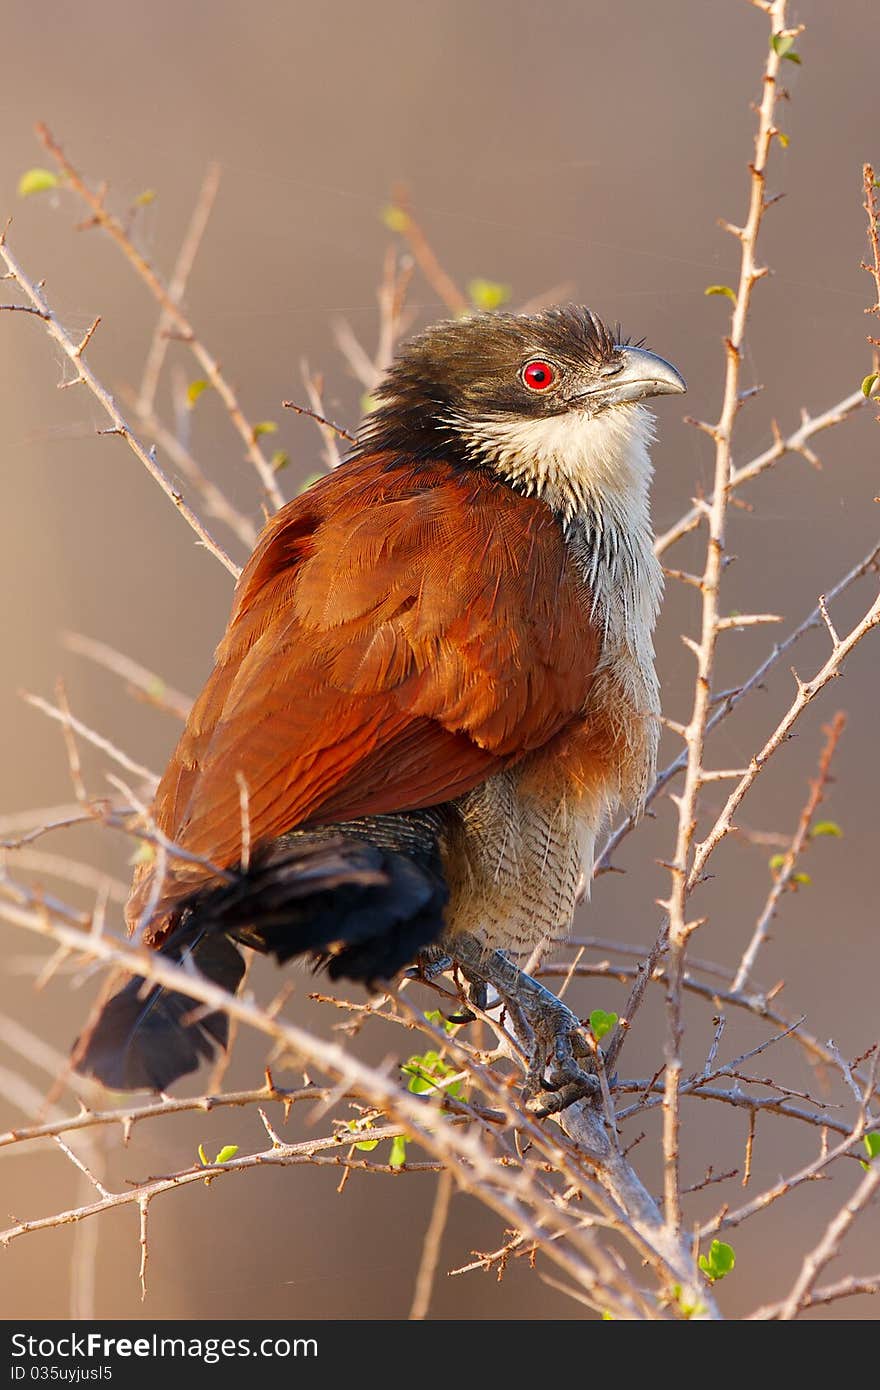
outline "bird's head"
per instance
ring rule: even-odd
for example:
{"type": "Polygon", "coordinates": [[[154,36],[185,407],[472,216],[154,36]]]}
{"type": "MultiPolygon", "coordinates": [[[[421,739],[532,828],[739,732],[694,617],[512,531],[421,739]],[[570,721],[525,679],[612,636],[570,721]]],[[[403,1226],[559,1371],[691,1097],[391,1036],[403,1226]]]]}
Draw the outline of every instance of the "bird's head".
{"type": "Polygon", "coordinates": [[[494,469],[510,483],[537,494],[558,472],[586,477],[592,466],[602,472],[609,450],[626,449],[627,439],[643,441],[649,436],[649,421],[637,406],[648,397],[686,391],[684,379],[667,361],[611,332],[593,312],[581,306],[564,306],[529,315],[487,313],[436,325],[405,344],[376,391],[377,407],[363,424],[361,444],[424,458],[450,455],[494,469]]]}

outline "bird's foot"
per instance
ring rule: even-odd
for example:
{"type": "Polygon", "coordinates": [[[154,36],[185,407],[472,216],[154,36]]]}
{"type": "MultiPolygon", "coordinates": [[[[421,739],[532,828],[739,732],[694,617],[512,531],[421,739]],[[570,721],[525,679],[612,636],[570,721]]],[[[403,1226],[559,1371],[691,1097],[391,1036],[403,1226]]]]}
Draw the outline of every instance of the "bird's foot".
{"type": "Polygon", "coordinates": [[[469,979],[491,984],[498,992],[506,1006],[513,1030],[525,1050],[528,1060],[525,1085],[528,1111],[538,1117],[558,1113],[578,1099],[596,1095],[600,1090],[598,1078],[580,1064],[578,1058],[589,1058],[590,1054],[579,1019],[555,994],[523,971],[501,951],[489,951],[475,938],[461,933],[452,943],[456,958],[469,979]]]}
{"type": "MultiPolygon", "coordinates": [[[[430,983],[452,968],[454,963],[451,957],[439,947],[427,947],[420,952],[415,965],[405,972],[407,977],[430,983]]],[[[470,1001],[478,1010],[485,1011],[487,1004],[487,987],[484,981],[475,981],[470,984],[468,993],[470,1001]]],[[[477,1015],[464,1005],[453,1013],[445,1016],[449,1023],[463,1024],[475,1021],[477,1015]]]]}
{"type": "Polygon", "coordinates": [[[531,1034],[528,1069],[525,1084],[527,1096],[526,1109],[539,1118],[560,1112],[579,1099],[596,1094],[599,1088],[598,1080],[578,1060],[578,1056],[588,1055],[579,1019],[555,995],[524,974],[523,983],[528,982],[528,986],[537,985],[540,993],[532,997],[528,987],[518,1000],[531,1034]]]}
{"type": "Polygon", "coordinates": [[[436,947],[426,947],[419,953],[415,964],[404,972],[407,978],[419,980],[429,983],[450,969],[453,963],[451,958],[443,949],[436,947]]]}

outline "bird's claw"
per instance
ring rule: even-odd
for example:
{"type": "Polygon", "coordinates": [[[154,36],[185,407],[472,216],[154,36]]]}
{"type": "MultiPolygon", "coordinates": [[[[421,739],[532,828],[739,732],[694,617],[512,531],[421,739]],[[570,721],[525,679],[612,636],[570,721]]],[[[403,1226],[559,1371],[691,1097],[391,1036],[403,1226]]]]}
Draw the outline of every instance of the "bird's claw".
{"type": "Polygon", "coordinates": [[[597,1094],[599,1087],[598,1079],[580,1064],[575,1054],[588,1055],[588,1050],[582,1040],[580,1022],[573,1012],[547,992],[527,1014],[530,1032],[529,1063],[524,1089],[528,1098],[526,1108],[538,1118],[559,1112],[579,1099],[597,1094]]]}

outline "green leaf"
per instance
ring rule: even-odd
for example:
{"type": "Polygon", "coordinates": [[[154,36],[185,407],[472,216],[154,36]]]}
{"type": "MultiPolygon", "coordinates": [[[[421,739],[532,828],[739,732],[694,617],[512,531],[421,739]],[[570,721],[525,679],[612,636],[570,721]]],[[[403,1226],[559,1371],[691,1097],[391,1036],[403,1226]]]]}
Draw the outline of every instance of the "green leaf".
{"type": "Polygon", "coordinates": [[[724,1242],[713,1239],[708,1256],[700,1255],[698,1262],[699,1267],[711,1282],[722,1279],[735,1268],[735,1253],[732,1247],[724,1242]]]}
{"type": "Polygon", "coordinates": [[[602,1312],[601,1319],[604,1320],[615,1320],[614,1316],[608,1311],[606,1310],[602,1312]]]}
{"type": "Polygon", "coordinates": [[[393,204],[388,204],[382,211],[382,220],[388,229],[396,233],[405,233],[410,225],[410,218],[405,210],[393,204]]]}
{"type": "Polygon", "coordinates": [[[618,1021],[618,1015],[613,1012],[607,1012],[597,1008],[589,1014],[589,1024],[595,1038],[598,1042],[615,1027],[618,1021]]]}
{"type": "MultiPolygon", "coordinates": [[[[456,1069],[446,1063],[436,1051],[429,1051],[421,1055],[412,1055],[402,1067],[403,1074],[409,1075],[408,1090],[415,1094],[437,1091],[441,1083],[455,1074],[456,1069]]],[[[461,1079],[441,1088],[445,1093],[456,1098],[461,1091],[464,1082],[461,1079]]]]}
{"type": "Polygon", "coordinates": [[[460,1025],[445,1018],[442,1014],[439,1009],[435,1010],[427,1011],[423,1015],[426,1021],[433,1023],[444,1030],[448,1034],[452,1034],[460,1025]]]}
{"type": "Polygon", "coordinates": [[[400,1168],[406,1163],[406,1150],[407,1140],[405,1136],[398,1136],[393,1139],[388,1162],[392,1168],[400,1168]]]}
{"type": "Polygon", "coordinates": [[[17,189],[18,197],[27,197],[37,193],[48,191],[58,186],[61,181],[58,175],[44,168],[35,167],[28,170],[20,177],[17,189]]]}
{"type": "Polygon", "coordinates": [[[770,41],[771,46],[780,58],[800,65],[802,61],[801,57],[793,48],[795,40],[794,36],[787,36],[780,34],[774,34],[770,41]]]}
{"type": "Polygon", "coordinates": [[[878,380],[878,373],[872,373],[865,377],[861,384],[861,389],[863,394],[866,398],[870,397],[873,389],[878,380]]]}
{"type": "Polygon", "coordinates": [[[198,1149],[198,1156],[202,1166],[210,1166],[203,1144],[199,1144],[198,1149]]]}
{"type": "Polygon", "coordinates": [[[810,875],[804,872],[796,872],[791,874],[790,878],[790,882],[806,886],[810,886],[812,882],[810,875]]]}
{"type": "Polygon", "coordinates": [[[278,429],[277,423],[273,421],[261,421],[254,425],[252,431],[252,436],[254,441],[263,435],[275,433],[278,429]]]}
{"type": "Polygon", "coordinates": [[[215,1164],[222,1164],[226,1163],[235,1157],[239,1151],[239,1145],[226,1145],[221,1148],[217,1154],[215,1160],[215,1164]]]}
{"type": "Polygon", "coordinates": [[[703,295],[708,296],[722,295],[727,297],[736,305],[737,297],[735,291],[727,285],[709,285],[705,290],[703,295]]]}
{"type": "Polygon", "coordinates": [[[771,871],[776,872],[782,869],[787,859],[787,855],[779,853],[772,856],[768,861],[771,871]]]}
{"type": "Polygon", "coordinates": [[[429,1051],[421,1055],[417,1054],[410,1057],[402,1068],[404,1074],[409,1076],[408,1090],[413,1093],[420,1094],[436,1089],[436,1079],[442,1077],[444,1070],[448,1070],[436,1052],[429,1051]]]}
{"type": "Polygon", "coordinates": [[[790,141],[788,135],[778,129],[775,133],[782,147],[786,149],[789,147],[790,141]]]}
{"type": "Polygon", "coordinates": [[[190,409],[194,407],[202,393],[211,387],[209,381],[205,379],[198,379],[193,381],[188,385],[186,395],[187,403],[190,409]]]}
{"type": "MultiPolygon", "coordinates": [[[[380,1140],[364,1140],[355,1142],[354,1146],[357,1150],[366,1151],[373,1151],[378,1145],[380,1140]]],[[[361,1132],[362,1125],[356,1120],[348,1120],[347,1125],[348,1129],[354,1132],[361,1132]]],[[[368,1124],[362,1128],[369,1129],[372,1125],[368,1124]]]]}
{"type": "Polygon", "coordinates": [[[270,465],[275,473],[279,472],[286,467],[290,461],[290,457],[287,451],[283,450],[275,450],[270,459],[270,465]]]}
{"type": "Polygon", "coordinates": [[[467,286],[467,294],[476,309],[484,311],[491,311],[496,310],[509,301],[512,291],[510,286],[479,277],[471,280],[467,286]]]}
{"type": "Polygon", "coordinates": [[[810,834],[810,838],[816,838],[824,836],[828,836],[836,838],[843,838],[843,832],[840,826],[835,822],[828,820],[824,820],[816,823],[811,829],[810,834]]]}
{"type": "Polygon", "coordinates": [[[870,1161],[880,1155],[880,1132],[870,1132],[864,1136],[863,1142],[870,1161]]]}
{"type": "Polygon", "coordinates": [[[138,207],[142,207],[150,205],[158,196],[156,189],[146,189],[135,198],[133,206],[138,207]]]}

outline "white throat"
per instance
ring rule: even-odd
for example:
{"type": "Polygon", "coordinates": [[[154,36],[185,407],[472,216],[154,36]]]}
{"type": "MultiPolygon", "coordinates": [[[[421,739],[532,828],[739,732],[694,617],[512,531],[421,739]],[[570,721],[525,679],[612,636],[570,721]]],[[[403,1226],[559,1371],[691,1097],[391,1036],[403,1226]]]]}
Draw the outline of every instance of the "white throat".
{"type": "Polygon", "coordinates": [[[456,418],[456,428],[470,440],[473,452],[525,495],[541,497],[560,518],[582,562],[593,595],[594,609],[600,612],[609,638],[625,642],[650,663],[654,657],[650,636],[656,616],[662,584],[660,567],[653,553],[648,497],[652,471],[648,448],[654,437],[654,416],[644,405],[625,405],[594,415],[576,411],[541,419],[468,421],[456,418]]]}

